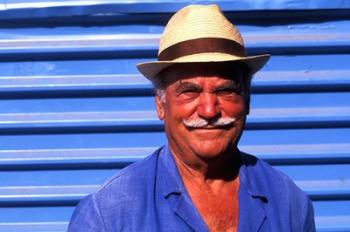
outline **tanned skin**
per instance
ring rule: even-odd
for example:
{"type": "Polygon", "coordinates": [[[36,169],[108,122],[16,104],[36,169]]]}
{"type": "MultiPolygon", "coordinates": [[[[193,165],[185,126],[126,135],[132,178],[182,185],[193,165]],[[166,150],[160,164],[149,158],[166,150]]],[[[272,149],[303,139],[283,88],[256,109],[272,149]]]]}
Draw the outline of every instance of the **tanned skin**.
{"type": "Polygon", "coordinates": [[[156,105],[158,116],[164,123],[169,145],[184,184],[194,205],[206,223],[210,231],[227,231],[237,231],[239,206],[238,201],[239,177],[239,152],[237,148],[237,144],[245,124],[246,115],[248,111],[243,89],[243,82],[244,74],[243,69],[240,65],[226,64],[184,64],[174,66],[163,72],[161,78],[165,78],[165,95],[162,100],[160,96],[156,96],[156,105]],[[202,118],[208,121],[214,121],[219,118],[228,118],[236,118],[230,125],[220,126],[209,125],[203,128],[192,128],[185,125],[183,120],[202,118]]]}

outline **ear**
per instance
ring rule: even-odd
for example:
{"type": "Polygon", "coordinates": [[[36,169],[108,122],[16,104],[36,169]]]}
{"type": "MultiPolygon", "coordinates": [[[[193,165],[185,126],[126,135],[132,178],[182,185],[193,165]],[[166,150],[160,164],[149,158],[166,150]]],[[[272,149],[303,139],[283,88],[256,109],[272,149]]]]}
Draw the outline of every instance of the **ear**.
{"type": "Polygon", "coordinates": [[[159,96],[157,94],[155,97],[155,101],[157,114],[159,119],[162,120],[164,119],[164,107],[162,102],[159,96]]]}

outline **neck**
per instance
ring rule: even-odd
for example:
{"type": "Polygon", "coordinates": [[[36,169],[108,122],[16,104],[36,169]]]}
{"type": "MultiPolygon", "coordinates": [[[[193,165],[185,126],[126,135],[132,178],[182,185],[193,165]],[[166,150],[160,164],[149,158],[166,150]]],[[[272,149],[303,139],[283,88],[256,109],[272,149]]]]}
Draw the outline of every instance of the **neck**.
{"type": "Polygon", "coordinates": [[[215,182],[231,182],[237,179],[238,174],[240,165],[239,151],[236,147],[230,149],[224,153],[219,155],[217,158],[208,160],[197,159],[193,160],[187,160],[182,157],[189,157],[187,156],[177,154],[172,151],[174,158],[180,174],[183,179],[187,179],[196,182],[205,183],[209,184],[215,182]]]}

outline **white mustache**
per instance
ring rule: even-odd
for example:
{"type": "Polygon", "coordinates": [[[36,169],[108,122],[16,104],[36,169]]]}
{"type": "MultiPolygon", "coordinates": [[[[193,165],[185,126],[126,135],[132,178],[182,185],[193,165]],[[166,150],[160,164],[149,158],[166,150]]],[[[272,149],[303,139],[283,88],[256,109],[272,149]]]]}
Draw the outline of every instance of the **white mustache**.
{"type": "Polygon", "coordinates": [[[202,118],[190,119],[183,119],[183,123],[188,127],[193,128],[204,128],[208,126],[225,126],[233,124],[236,120],[237,122],[237,118],[225,117],[227,118],[219,118],[215,120],[206,120],[202,118]]]}

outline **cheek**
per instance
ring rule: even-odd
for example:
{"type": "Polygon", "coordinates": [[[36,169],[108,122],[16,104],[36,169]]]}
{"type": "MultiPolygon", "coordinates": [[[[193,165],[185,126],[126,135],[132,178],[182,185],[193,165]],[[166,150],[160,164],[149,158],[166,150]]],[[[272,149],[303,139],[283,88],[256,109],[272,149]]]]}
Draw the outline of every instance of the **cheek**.
{"type": "Polygon", "coordinates": [[[167,117],[171,120],[181,120],[181,122],[183,118],[186,118],[192,115],[196,112],[197,105],[197,101],[183,102],[185,101],[170,101],[172,100],[166,102],[169,103],[164,107],[167,117]]]}
{"type": "Polygon", "coordinates": [[[229,116],[231,115],[234,116],[240,115],[245,113],[245,107],[244,102],[242,98],[240,98],[234,101],[224,101],[220,102],[221,107],[224,113],[229,116]]]}

